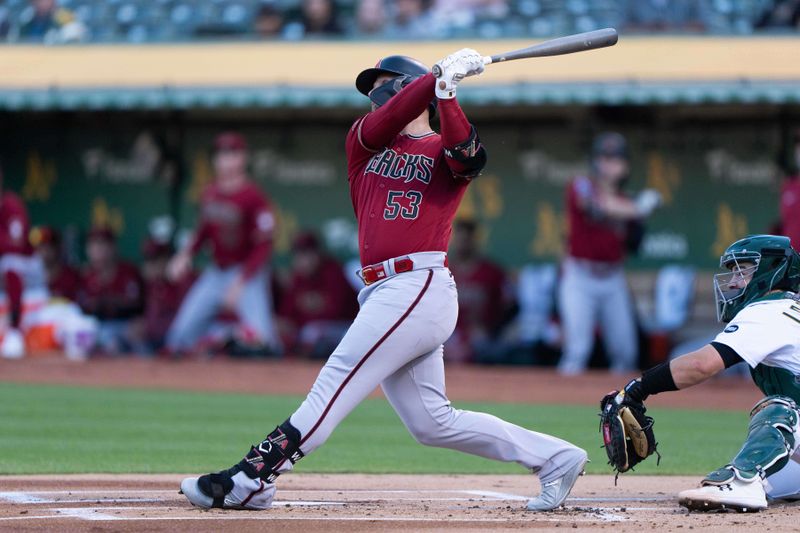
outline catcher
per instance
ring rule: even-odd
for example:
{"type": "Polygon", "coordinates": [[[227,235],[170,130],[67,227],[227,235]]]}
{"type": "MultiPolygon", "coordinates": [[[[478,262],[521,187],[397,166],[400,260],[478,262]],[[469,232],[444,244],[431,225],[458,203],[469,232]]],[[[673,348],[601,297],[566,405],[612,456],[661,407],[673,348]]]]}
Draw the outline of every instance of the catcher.
{"type": "Polygon", "coordinates": [[[730,462],[707,475],[698,488],[679,493],[679,503],[690,510],[754,512],[768,508],[768,499],[800,499],[800,360],[800,255],[792,248],[788,236],[755,235],[736,241],[726,249],[720,260],[720,266],[728,271],[713,276],[718,319],[729,324],[711,343],[695,351],[649,369],[639,378],[628,383],[623,390],[610,393],[601,402],[601,429],[610,462],[619,473],[626,471],[657,450],[651,419],[645,415],[644,402],[650,394],[683,389],[701,383],[729,367],[743,361],[749,365],[753,381],[766,396],[751,409],[747,437],[740,450],[730,462]]]}

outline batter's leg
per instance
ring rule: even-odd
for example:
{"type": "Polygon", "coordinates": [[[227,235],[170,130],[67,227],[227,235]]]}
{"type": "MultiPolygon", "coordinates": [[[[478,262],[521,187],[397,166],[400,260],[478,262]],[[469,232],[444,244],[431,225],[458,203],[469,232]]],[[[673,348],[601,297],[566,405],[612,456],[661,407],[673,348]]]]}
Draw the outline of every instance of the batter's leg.
{"type": "Polygon", "coordinates": [[[272,308],[272,297],[268,271],[262,268],[248,280],[243,288],[242,295],[237,305],[237,312],[239,319],[250,328],[258,334],[260,342],[279,353],[281,348],[276,329],[272,308]]]}
{"type": "Polygon", "coordinates": [[[607,352],[611,371],[620,373],[632,371],[637,367],[638,347],[634,304],[623,271],[604,281],[604,297],[599,300],[600,310],[599,320],[604,344],[607,352]]]}
{"type": "Polygon", "coordinates": [[[594,332],[597,303],[595,297],[590,274],[579,266],[572,264],[568,261],[565,265],[563,276],[560,282],[558,290],[563,343],[562,354],[558,364],[558,372],[568,375],[578,374],[586,369],[594,342],[594,332]]]}
{"type": "Polygon", "coordinates": [[[454,409],[445,395],[445,378],[441,345],[424,356],[406,365],[385,379],[381,385],[387,398],[405,425],[417,441],[426,445],[453,449],[487,458],[505,462],[515,462],[539,474],[542,485],[563,477],[578,462],[585,462],[586,452],[568,442],[549,435],[531,431],[488,414],[454,409]]]}
{"type": "Polygon", "coordinates": [[[409,362],[441,345],[453,330],[457,316],[457,298],[454,285],[447,269],[436,269],[431,271],[417,271],[406,277],[383,284],[363,304],[354,322],[323,368],[306,399],[289,420],[303,435],[301,449],[305,455],[320,446],[344,417],[348,414],[387,377],[409,362]]]}
{"type": "Polygon", "coordinates": [[[167,348],[173,351],[179,351],[189,349],[196,343],[218,312],[224,290],[227,285],[226,280],[231,277],[214,267],[208,267],[195,282],[185,297],[173,322],[167,334],[166,341],[167,348]]]}
{"type": "Polygon", "coordinates": [[[440,268],[406,273],[363,290],[359,297],[361,308],[354,322],[321,371],[307,397],[294,414],[271,433],[239,463],[227,471],[183,480],[182,489],[192,503],[202,507],[264,509],[270,507],[274,490],[274,481],[278,474],[291,470],[293,462],[322,445],[340,422],[389,375],[410,361],[442,344],[454,328],[457,315],[457,300],[455,286],[447,269],[440,268]]]}

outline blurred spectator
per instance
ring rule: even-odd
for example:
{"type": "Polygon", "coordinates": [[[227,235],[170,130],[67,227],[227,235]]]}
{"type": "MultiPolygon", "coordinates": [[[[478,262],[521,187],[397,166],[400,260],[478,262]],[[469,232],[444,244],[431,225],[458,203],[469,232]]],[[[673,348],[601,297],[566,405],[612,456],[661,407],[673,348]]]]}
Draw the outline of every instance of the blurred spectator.
{"type": "Polygon", "coordinates": [[[753,26],[758,29],[780,29],[795,30],[800,29],[800,0],[774,0],[767,4],[753,26]]]}
{"type": "Polygon", "coordinates": [[[566,256],[562,266],[562,277],[559,289],[559,300],[564,342],[562,355],[558,368],[562,374],[576,374],[585,370],[594,342],[595,326],[599,323],[612,371],[625,372],[633,370],[637,363],[637,332],[634,308],[622,265],[627,248],[636,248],[642,232],[641,222],[660,204],[660,195],[654,190],[644,190],[634,201],[622,193],[622,186],[629,174],[629,158],[627,142],[621,134],[608,132],[598,135],[592,144],[590,176],[575,177],[566,190],[566,208],[569,229],[566,256]]]}
{"type": "Polygon", "coordinates": [[[164,347],[167,332],[178,310],[185,295],[196,278],[192,272],[175,283],[167,277],[167,266],[174,250],[171,244],[157,241],[149,237],[142,245],[142,273],[145,295],[144,314],[136,320],[135,327],[133,333],[136,339],[136,344],[142,352],[149,353],[157,352],[164,347]]]}
{"type": "Polygon", "coordinates": [[[213,261],[192,286],[167,334],[167,346],[170,351],[180,353],[192,349],[218,313],[223,310],[235,313],[244,329],[238,342],[247,344],[249,353],[260,349],[262,354],[280,352],[280,345],[272,313],[272,300],[269,282],[268,265],[271,254],[275,219],[270,200],[248,176],[248,147],[243,135],[233,132],[225,132],[216,137],[213,149],[214,182],[207,187],[200,200],[199,226],[186,247],[173,257],[168,267],[170,278],[177,282],[191,272],[192,259],[206,244],[210,244],[213,261]]]}
{"type": "Polygon", "coordinates": [[[141,277],[136,266],[120,259],[117,252],[115,235],[111,229],[104,227],[95,227],[89,233],[87,240],[86,251],[88,262],[83,279],[83,286],[79,296],[79,302],[83,311],[99,320],[99,329],[97,339],[97,347],[100,352],[106,354],[128,353],[135,349],[131,332],[131,320],[142,312],[144,295],[141,277]]]}
{"type": "Polygon", "coordinates": [[[433,21],[430,10],[431,4],[430,0],[398,0],[393,3],[393,11],[384,33],[385,37],[399,39],[430,39],[436,37],[438,33],[433,21]]]}
{"type": "Polygon", "coordinates": [[[284,19],[283,12],[271,4],[264,4],[259,9],[256,14],[254,22],[254,30],[257,37],[263,39],[276,39],[281,37],[284,25],[284,19]]]}
{"type": "Polygon", "coordinates": [[[441,26],[446,32],[463,31],[474,31],[478,23],[487,20],[504,20],[510,15],[510,8],[507,0],[434,0],[431,10],[432,18],[437,21],[437,26],[441,26]]]}
{"type": "Polygon", "coordinates": [[[784,179],[781,187],[780,200],[780,234],[790,237],[791,245],[796,249],[800,248],[800,128],[792,133],[791,142],[786,155],[787,160],[784,166],[784,179]]]}
{"type": "Polygon", "coordinates": [[[303,0],[300,8],[299,19],[293,23],[287,30],[289,37],[296,39],[306,37],[334,37],[343,34],[343,29],[338,19],[339,15],[337,6],[333,0],[303,0]]]}
{"type": "Polygon", "coordinates": [[[8,8],[5,6],[0,6],[0,41],[4,41],[8,39],[11,27],[10,25],[8,8]]]}
{"type": "Polygon", "coordinates": [[[355,33],[359,36],[363,37],[372,36],[381,36],[385,28],[388,17],[385,0],[360,0],[357,7],[355,25],[355,33]]]}
{"type": "Polygon", "coordinates": [[[20,330],[23,308],[23,290],[36,287],[45,291],[44,272],[41,261],[34,253],[28,238],[30,226],[27,210],[21,199],[13,192],[5,188],[2,165],[0,165],[0,267],[8,314],[8,321],[0,346],[0,356],[14,359],[23,357],[26,350],[24,336],[20,330]]]}
{"type": "Polygon", "coordinates": [[[509,313],[512,307],[511,297],[508,290],[506,275],[501,267],[480,253],[477,224],[471,220],[459,220],[454,226],[449,255],[449,266],[458,287],[459,312],[456,327],[453,335],[448,342],[445,351],[448,360],[487,362],[502,362],[502,348],[500,344],[500,334],[509,317],[509,313]]]}
{"type": "Polygon", "coordinates": [[[19,31],[19,40],[42,42],[49,44],[57,44],[82,41],[87,37],[86,27],[76,18],[72,12],[58,6],[57,0],[29,0],[32,7],[31,18],[23,23],[19,31]]]}
{"type": "Polygon", "coordinates": [[[43,262],[50,296],[54,298],[61,298],[75,302],[78,298],[79,291],[81,284],[81,277],[79,271],[66,263],[62,248],[62,241],[60,233],[57,229],[49,226],[34,228],[31,240],[35,247],[36,252],[43,262]]]}
{"type": "Polygon", "coordinates": [[[626,30],[645,33],[650,32],[700,32],[706,30],[706,19],[708,8],[706,0],[628,0],[626,9],[627,15],[626,30]]]}
{"type": "Polygon", "coordinates": [[[298,355],[310,357],[328,357],[344,335],[358,310],[356,295],[344,275],[342,267],[336,260],[326,254],[314,233],[304,231],[295,238],[292,248],[292,262],[289,282],[283,290],[279,314],[288,343],[286,348],[298,355]]]}

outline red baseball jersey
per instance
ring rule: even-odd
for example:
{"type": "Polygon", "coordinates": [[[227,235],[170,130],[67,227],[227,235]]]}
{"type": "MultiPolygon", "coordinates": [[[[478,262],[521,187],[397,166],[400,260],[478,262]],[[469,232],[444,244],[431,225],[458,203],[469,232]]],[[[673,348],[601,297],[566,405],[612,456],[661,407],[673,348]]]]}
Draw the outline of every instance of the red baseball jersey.
{"type": "Polygon", "coordinates": [[[311,276],[305,276],[298,273],[293,273],[281,299],[279,314],[283,317],[292,322],[295,327],[300,328],[310,322],[317,320],[344,321],[353,319],[356,315],[358,308],[355,292],[345,277],[341,265],[332,258],[324,258],[317,273],[311,276]]]}
{"type": "Polygon", "coordinates": [[[14,193],[10,191],[4,191],[0,197],[0,254],[13,254],[32,255],[33,249],[28,238],[30,226],[27,210],[21,199],[14,193]]]}
{"type": "Polygon", "coordinates": [[[176,282],[172,282],[166,279],[158,279],[145,282],[145,300],[144,313],[145,331],[147,340],[157,345],[163,342],[169,328],[180,307],[184,297],[197,277],[193,273],[176,282]]]}
{"type": "Polygon", "coordinates": [[[208,186],[201,197],[200,206],[200,224],[191,247],[192,253],[196,253],[208,240],[211,244],[213,259],[217,266],[223,269],[242,264],[245,278],[252,276],[270,257],[272,246],[272,238],[275,225],[275,217],[269,199],[253,182],[247,182],[245,186],[232,193],[222,193],[214,183],[208,186]]]}
{"type": "Polygon", "coordinates": [[[81,278],[80,274],[77,270],[66,264],[62,264],[56,272],[48,272],[48,287],[51,297],[60,298],[64,298],[72,301],[76,301],[81,287],[81,278]]]}
{"type": "Polygon", "coordinates": [[[566,197],[568,224],[568,253],[572,257],[596,261],[613,262],[623,261],[624,255],[624,246],[626,234],[626,222],[599,217],[593,212],[592,205],[596,200],[597,191],[591,179],[587,177],[576,177],[567,188],[566,197]]]}
{"type": "Polygon", "coordinates": [[[480,328],[493,335],[503,320],[509,304],[506,292],[506,275],[500,266],[485,258],[481,258],[471,265],[466,265],[453,261],[450,267],[458,287],[459,310],[457,328],[462,330],[469,335],[474,329],[480,328]]]}
{"type": "Polygon", "coordinates": [[[114,270],[110,272],[103,272],[90,268],[86,270],[83,280],[83,285],[80,297],[80,304],[84,311],[101,319],[118,319],[129,318],[138,314],[142,311],[143,295],[142,282],[138,270],[135,265],[125,262],[119,262],[114,270]]]}
{"type": "Polygon", "coordinates": [[[793,248],[800,251],[800,176],[795,176],[794,178],[785,180],[782,186],[780,200],[780,206],[781,222],[783,234],[789,237],[793,248]]]}
{"type": "MultiPolygon", "coordinates": [[[[406,125],[422,113],[433,98],[434,78],[430,74],[415,81],[392,98],[387,104],[355,121],[345,138],[351,199],[358,224],[361,265],[375,264],[390,258],[425,251],[447,251],[452,222],[469,181],[455,177],[451,165],[456,164],[444,156],[442,137],[434,131],[420,136],[399,134],[406,125]]],[[[464,141],[469,131],[469,124],[464,120],[456,137],[464,141]]],[[[442,104],[451,106],[449,113],[461,113],[454,100],[442,104]]]]}

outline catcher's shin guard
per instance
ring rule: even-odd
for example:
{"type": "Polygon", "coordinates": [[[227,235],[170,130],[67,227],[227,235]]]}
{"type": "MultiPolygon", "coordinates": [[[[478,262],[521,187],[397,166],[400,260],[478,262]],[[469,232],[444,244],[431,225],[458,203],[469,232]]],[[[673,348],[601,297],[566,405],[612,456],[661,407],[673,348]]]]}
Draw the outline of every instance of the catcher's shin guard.
{"type": "Polygon", "coordinates": [[[254,446],[241,461],[229,469],[195,478],[185,478],[181,484],[181,491],[193,505],[204,508],[247,509],[254,510],[268,509],[271,505],[275,490],[274,482],[280,473],[287,470],[304,455],[299,449],[300,433],[287,420],[266,437],[258,446],[254,446]]]}
{"type": "Polygon", "coordinates": [[[800,428],[800,412],[796,403],[787,397],[777,396],[768,396],[756,404],[750,414],[751,418],[748,429],[748,438],[730,464],[711,473],[704,479],[704,484],[719,485],[730,483],[734,477],[745,482],[754,480],[758,476],[764,478],[778,471],[784,467],[800,443],[797,438],[800,428]]]}

